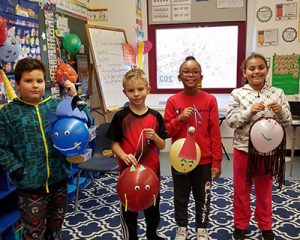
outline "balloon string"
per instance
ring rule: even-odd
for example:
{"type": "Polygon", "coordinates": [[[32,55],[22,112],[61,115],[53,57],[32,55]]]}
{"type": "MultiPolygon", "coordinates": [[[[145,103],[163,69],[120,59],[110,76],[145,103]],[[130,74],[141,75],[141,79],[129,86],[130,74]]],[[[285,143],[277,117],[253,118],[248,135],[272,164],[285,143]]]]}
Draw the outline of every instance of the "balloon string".
{"type": "Polygon", "coordinates": [[[141,152],[137,160],[137,162],[139,162],[143,154],[143,146],[144,148],[143,144],[144,146],[143,141],[143,130],[142,130],[139,137],[136,149],[134,156],[136,156],[140,142],[141,142],[141,152]]]}
{"type": "Polygon", "coordinates": [[[203,122],[203,117],[197,109],[195,105],[195,103],[193,106],[194,116],[196,129],[198,124],[202,124],[203,122]],[[198,118],[199,116],[199,120],[198,118]]]}
{"type": "Polygon", "coordinates": [[[153,196],[153,204],[155,207],[156,203],[156,198],[154,194],[153,196]]]}

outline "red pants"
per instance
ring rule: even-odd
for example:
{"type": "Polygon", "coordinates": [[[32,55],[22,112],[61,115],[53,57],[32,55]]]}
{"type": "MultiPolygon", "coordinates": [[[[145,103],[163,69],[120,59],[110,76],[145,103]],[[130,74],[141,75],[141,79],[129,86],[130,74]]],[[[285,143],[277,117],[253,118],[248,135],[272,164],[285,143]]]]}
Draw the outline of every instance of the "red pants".
{"type": "MultiPolygon", "coordinates": [[[[237,228],[242,229],[246,229],[249,224],[251,216],[250,200],[251,186],[246,186],[246,175],[248,155],[247,153],[234,149],[233,157],[234,157],[233,167],[234,171],[233,175],[234,197],[234,223],[237,228]]],[[[252,179],[252,184],[254,184],[255,190],[256,199],[255,214],[254,212],[255,219],[258,223],[259,230],[270,230],[272,226],[272,189],[273,181],[272,177],[268,175],[263,176],[257,176],[252,179]]]]}

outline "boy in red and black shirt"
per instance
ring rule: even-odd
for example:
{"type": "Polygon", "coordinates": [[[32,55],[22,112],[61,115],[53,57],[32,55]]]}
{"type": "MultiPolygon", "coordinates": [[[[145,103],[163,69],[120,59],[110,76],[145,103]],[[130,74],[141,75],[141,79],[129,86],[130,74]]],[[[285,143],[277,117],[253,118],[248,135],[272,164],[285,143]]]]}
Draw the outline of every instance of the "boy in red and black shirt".
{"type": "MultiPolygon", "coordinates": [[[[159,112],[149,108],[145,104],[146,97],[150,90],[146,77],[143,71],[139,69],[134,69],[126,73],[123,80],[123,91],[129,100],[129,105],[122,110],[116,113],[113,118],[107,136],[113,140],[112,149],[119,159],[119,168],[121,172],[129,166],[138,162],[151,168],[157,175],[160,179],[159,150],[165,148],[165,139],[168,137],[164,126],[163,119],[159,112]]],[[[158,194],[156,201],[156,205],[144,210],[146,225],[146,235],[148,240],[162,240],[163,238],[158,236],[156,232],[160,221],[159,202],[160,198],[158,194]]],[[[137,240],[137,226],[138,212],[134,212],[129,210],[125,211],[124,205],[122,209],[121,223],[123,231],[123,239],[137,240]]]]}

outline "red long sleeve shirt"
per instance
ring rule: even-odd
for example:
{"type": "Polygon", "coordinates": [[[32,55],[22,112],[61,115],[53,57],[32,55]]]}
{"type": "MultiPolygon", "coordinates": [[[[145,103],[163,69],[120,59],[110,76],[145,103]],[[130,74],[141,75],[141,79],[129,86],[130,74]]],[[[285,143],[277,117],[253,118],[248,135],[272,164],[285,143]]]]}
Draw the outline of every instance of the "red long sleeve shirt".
{"type": "Polygon", "coordinates": [[[165,125],[169,135],[172,139],[172,143],[181,138],[185,138],[187,134],[187,130],[189,126],[194,126],[196,130],[195,133],[195,139],[201,150],[201,158],[199,164],[201,165],[211,163],[214,168],[221,168],[222,155],[221,138],[219,123],[219,116],[216,98],[212,95],[201,90],[197,95],[191,96],[185,95],[183,91],[170,97],[166,104],[164,119],[165,125]],[[183,110],[187,107],[194,107],[194,105],[200,114],[201,114],[202,118],[196,114],[197,124],[194,116],[179,123],[178,117],[183,110]],[[202,123],[197,122],[202,120],[202,123]]]}

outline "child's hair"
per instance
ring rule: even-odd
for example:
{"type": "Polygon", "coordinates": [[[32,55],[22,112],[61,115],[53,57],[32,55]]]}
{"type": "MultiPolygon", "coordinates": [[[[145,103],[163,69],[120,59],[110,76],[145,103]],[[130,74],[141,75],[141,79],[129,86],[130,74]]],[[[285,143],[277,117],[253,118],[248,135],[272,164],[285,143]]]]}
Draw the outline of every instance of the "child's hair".
{"type": "Polygon", "coordinates": [[[135,79],[136,80],[140,80],[144,81],[148,86],[148,82],[147,77],[143,70],[135,68],[135,69],[130,70],[124,75],[123,80],[123,88],[125,88],[125,83],[126,85],[127,80],[135,79]]]}
{"type": "Polygon", "coordinates": [[[250,54],[243,62],[241,67],[242,71],[246,71],[247,65],[249,60],[250,60],[254,58],[259,58],[263,60],[267,68],[268,68],[268,65],[266,60],[264,56],[261,54],[253,52],[253,53],[250,54]]]}
{"type": "MultiPolygon", "coordinates": [[[[258,53],[252,52],[243,62],[241,68],[243,72],[246,71],[247,65],[249,60],[253,59],[254,58],[258,58],[263,60],[267,68],[268,68],[268,65],[266,60],[264,56],[263,55],[258,53]]],[[[243,81],[244,79],[244,84],[247,84],[248,82],[248,80],[244,78],[243,81]]]]}
{"type": "Polygon", "coordinates": [[[42,71],[44,76],[44,80],[46,79],[47,71],[46,73],[46,68],[42,62],[40,60],[32,58],[24,58],[17,62],[15,70],[14,69],[15,79],[16,83],[19,83],[21,80],[22,74],[25,72],[30,72],[34,70],[40,70],[42,71]]]}
{"type": "Polygon", "coordinates": [[[179,72],[181,72],[181,69],[184,64],[188,61],[192,60],[196,62],[199,67],[200,72],[201,74],[201,67],[200,63],[196,60],[194,56],[187,56],[184,62],[180,65],[179,72]]]}

